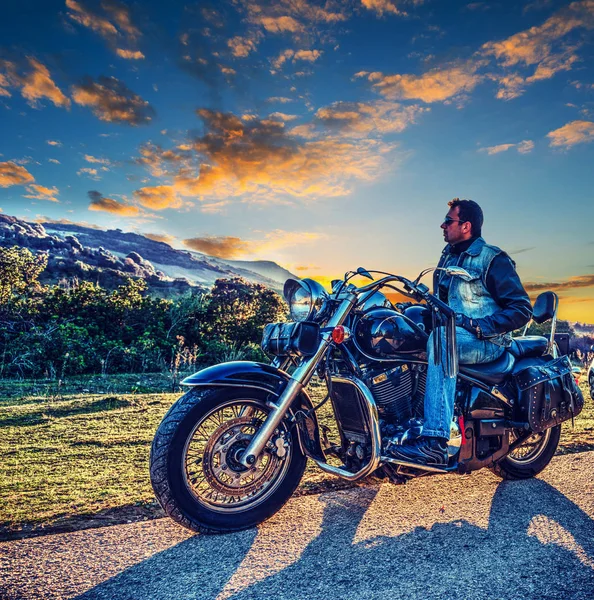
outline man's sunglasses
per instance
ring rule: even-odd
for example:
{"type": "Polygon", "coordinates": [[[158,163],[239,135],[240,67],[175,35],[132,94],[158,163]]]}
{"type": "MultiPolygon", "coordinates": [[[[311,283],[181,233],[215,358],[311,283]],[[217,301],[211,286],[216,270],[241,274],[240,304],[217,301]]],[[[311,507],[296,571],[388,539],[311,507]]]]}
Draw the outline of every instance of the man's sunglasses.
{"type": "Polygon", "coordinates": [[[453,219],[451,217],[447,216],[446,216],[442,224],[446,225],[446,227],[455,222],[463,223],[468,221],[465,220],[453,219]]]}

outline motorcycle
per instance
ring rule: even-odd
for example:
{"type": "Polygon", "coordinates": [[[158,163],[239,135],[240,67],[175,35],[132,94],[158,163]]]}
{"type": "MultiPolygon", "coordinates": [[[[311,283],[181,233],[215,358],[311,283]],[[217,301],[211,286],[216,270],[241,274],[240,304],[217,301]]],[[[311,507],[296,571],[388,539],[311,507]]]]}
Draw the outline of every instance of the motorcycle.
{"type": "MultiPolygon", "coordinates": [[[[539,373],[561,373],[562,392],[567,390],[565,371],[569,358],[559,356],[554,340],[558,298],[553,292],[544,292],[535,301],[533,320],[540,324],[552,318],[551,338],[524,335],[514,338],[512,346],[492,363],[466,365],[457,363],[455,313],[420,281],[427,269],[414,282],[402,276],[360,268],[333,282],[331,293],[312,279],[288,279],[283,289],[293,321],[265,326],[262,348],[274,358],[271,364],[242,361],[223,363],[201,370],[181,382],[191,389],[172,405],[158,428],[151,448],[150,475],[156,498],[169,516],[188,529],[205,533],[223,533],[251,528],[271,517],[289,500],[302,478],[308,457],[326,472],[353,483],[372,476],[400,484],[417,477],[446,473],[464,474],[486,467],[505,480],[534,477],[548,465],[558,445],[562,421],[579,412],[575,388],[568,394],[569,404],[550,407],[550,392],[561,388],[539,373]],[[421,434],[427,367],[427,344],[432,330],[432,339],[445,348],[439,355],[449,376],[457,379],[454,414],[448,446],[448,463],[446,467],[427,466],[396,460],[383,452],[386,439],[403,444],[421,434]],[[520,374],[536,372],[524,392],[545,388],[549,422],[535,420],[535,408],[530,412],[518,383],[520,374]],[[314,375],[326,383],[327,396],[315,406],[307,389],[314,375]],[[319,424],[318,413],[329,400],[335,422],[334,439],[329,439],[330,428],[319,424]],[[393,305],[382,289],[397,291],[415,302],[393,305]],[[359,288],[350,281],[356,274],[373,280],[359,288]]],[[[471,278],[462,267],[443,268],[452,277],[471,278]]]]}

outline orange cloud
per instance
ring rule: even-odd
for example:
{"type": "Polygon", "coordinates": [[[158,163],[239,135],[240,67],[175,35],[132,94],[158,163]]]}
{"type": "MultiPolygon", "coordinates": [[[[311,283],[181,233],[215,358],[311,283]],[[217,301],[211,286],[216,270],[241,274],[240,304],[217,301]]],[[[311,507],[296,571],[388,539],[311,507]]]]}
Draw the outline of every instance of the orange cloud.
{"type": "Polygon", "coordinates": [[[94,114],[102,121],[120,123],[135,126],[150,123],[155,113],[153,108],[139,96],[126,87],[124,83],[113,77],[100,76],[96,82],[88,78],[83,83],[73,86],[72,91],[73,100],[80,105],[90,107],[94,114]]]}
{"type": "Polygon", "coordinates": [[[594,122],[577,120],[569,123],[560,128],[550,132],[546,136],[550,138],[550,146],[555,147],[564,147],[568,148],[581,143],[588,143],[594,141],[594,122]]]}
{"type": "Polygon", "coordinates": [[[415,123],[418,116],[429,109],[415,105],[405,106],[397,103],[385,101],[378,101],[369,103],[357,102],[344,102],[340,101],[318,110],[315,114],[316,119],[329,128],[356,135],[368,135],[373,132],[381,134],[402,132],[409,125],[415,123]]]}
{"type": "Polygon", "coordinates": [[[51,146],[55,146],[60,147],[62,146],[62,143],[60,141],[54,140],[47,140],[46,143],[51,146]]]}
{"type": "Polygon", "coordinates": [[[277,201],[280,194],[303,198],[342,196],[350,192],[355,181],[375,179],[386,165],[386,156],[393,147],[380,141],[372,140],[353,141],[329,138],[311,141],[304,141],[285,131],[283,121],[253,119],[245,122],[232,114],[203,109],[197,111],[204,123],[205,135],[195,140],[193,150],[200,165],[197,173],[189,164],[180,169],[174,178],[173,185],[178,195],[187,196],[227,198],[250,194],[253,201],[277,201]]]}
{"type": "Polygon", "coordinates": [[[244,254],[249,253],[250,245],[249,243],[236,237],[224,236],[218,237],[210,237],[183,239],[182,243],[186,246],[194,250],[219,258],[234,258],[244,254]]]}
{"type": "Polygon", "coordinates": [[[123,58],[131,60],[137,60],[144,59],[145,55],[139,51],[134,51],[125,49],[117,48],[116,51],[117,55],[123,58]]]}
{"type": "Polygon", "coordinates": [[[165,243],[171,246],[177,239],[176,237],[168,234],[162,233],[143,233],[142,235],[154,241],[165,243]]]}
{"type": "Polygon", "coordinates": [[[293,18],[289,16],[270,17],[262,16],[259,22],[266,30],[273,33],[288,32],[301,32],[305,29],[303,25],[293,18]]]}
{"type": "Polygon", "coordinates": [[[501,99],[509,99],[517,97],[523,93],[525,85],[541,80],[549,79],[559,72],[571,70],[573,66],[579,59],[575,51],[583,44],[583,40],[567,39],[570,33],[577,29],[585,29],[589,30],[594,28],[594,6],[590,0],[579,2],[573,2],[555,13],[542,24],[517,33],[501,41],[486,42],[480,49],[481,56],[492,56],[505,68],[536,67],[532,75],[524,78],[517,72],[491,76],[501,85],[496,96],[501,99]]]}
{"type": "Polygon", "coordinates": [[[88,162],[93,164],[97,164],[110,165],[111,163],[109,159],[95,157],[91,155],[85,154],[84,159],[88,162]]]}
{"type": "Polygon", "coordinates": [[[594,274],[575,276],[561,282],[554,282],[540,283],[530,282],[523,284],[527,292],[538,292],[547,290],[554,291],[567,290],[594,286],[594,274]]]}
{"type": "Polygon", "coordinates": [[[234,258],[247,255],[258,255],[269,256],[274,252],[287,247],[291,248],[325,238],[325,235],[311,232],[293,232],[281,230],[276,230],[267,233],[264,239],[258,240],[244,240],[238,237],[226,236],[217,236],[192,238],[183,240],[183,244],[195,250],[220,258],[234,258]]]}
{"type": "Polygon", "coordinates": [[[22,166],[10,161],[5,162],[0,162],[0,187],[9,187],[15,185],[22,185],[29,184],[35,181],[34,177],[22,166]]]}
{"type": "Polygon", "coordinates": [[[373,84],[373,88],[386,98],[394,100],[399,99],[420,100],[426,103],[443,102],[472,91],[476,85],[482,81],[483,77],[477,73],[480,63],[469,61],[465,64],[444,68],[437,68],[420,75],[385,75],[379,72],[359,72],[354,77],[365,77],[373,84]]]}
{"type": "Polygon", "coordinates": [[[169,208],[176,208],[181,206],[181,201],[177,196],[173,187],[162,185],[163,186],[143,187],[133,192],[134,196],[144,207],[154,210],[163,210],[169,208]]]}
{"type": "Polygon", "coordinates": [[[117,36],[118,32],[116,27],[106,18],[96,15],[86,8],[80,3],[73,0],[66,0],[66,6],[70,11],[66,13],[70,19],[94,31],[107,39],[117,36]]]}
{"type": "Polygon", "coordinates": [[[236,36],[228,40],[227,44],[233,55],[238,58],[245,58],[252,52],[256,50],[260,40],[260,36],[254,35],[249,37],[236,36]]]}
{"type": "Polygon", "coordinates": [[[28,194],[23,196],[27,198],[52,201],[53,202],[59,202],[56,197],[59,192],[58,188],[54,186],[55,187],[50,188],[35,184],[31,184],[26,187],[28,194]]]}
{"type": "Polygon", "coordinates": [[[71,104],[70,100],[65,96],[52,79],[47,67],[34,57],[28,56],[27,60],[32,70],[27,73],[23,73],[22,69],[18,69],[15,63],[8,61],[0,61],[0,66],[4,68],[7,76],[3,76],[2,82],[21,88],[21,94],[33,108],[38,108],[40,100],[46,98],[51,101],[55,105],[64,108],[69,108],[71,104]]]}
{"type": "Polygon", "coordinates": [[[82,168],[77,171],[77,175],[82,176],[82,175],[86,175],[88,177],[97,181],[100,180],[97,169],[93,168],[82,168]]]}
{"type": "Polygon", "coordinates": [[[499,153],[504,152],[512,148],[516,148],[517,152],[521,154],[526,154],[532,151],[534,147],[534,142],[530,140],[524,140],[518,143],[509,143],[492,146],[479,149],[479,152],[485,152],[490,155],[498,154],[499,153]]]}
{"type": "Polygon", "coordinates": [[[123,49],[117,46],[122,41],[128,46],[134,45],[141,36],[141,32],[132,22],[128,7],[114,0],[103,0],[101,7],[108,17],[94,12],[80,2],[73,0],[66,0],[67,16],[75,22],[93,31],[102,37],[120,58],[135,60],[143,59],[144,55],[138,50],[123,49]]]}
{"type": "Polygon", "coordinates": [[[362,5],[369,10],[374,12],[381,17],[388,13],[398,15],[406,16],[407,13],[399,10],[393,2],[389,0],[361,0],[362,5]]]}
{"type": "Polygon", "coordinates": [[[117,214],[123,216],[138,216],[140,212],[139,208],[135,206],[129,205],[111,198],[105,197],[98,191],[89,191],[88,195],[91,201],[89,205],[89,210],[107,212],[117,214]]]}

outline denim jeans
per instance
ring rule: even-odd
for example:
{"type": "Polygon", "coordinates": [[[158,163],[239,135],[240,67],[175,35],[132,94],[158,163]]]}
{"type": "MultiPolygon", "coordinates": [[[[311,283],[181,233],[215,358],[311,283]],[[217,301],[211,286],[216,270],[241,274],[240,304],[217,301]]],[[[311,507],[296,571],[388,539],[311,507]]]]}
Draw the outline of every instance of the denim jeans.
{"type": "MultiPolygon", "coordinates": [[[[428,366],[424,404],[424,417],[423,436],[438,437],[449,439],[450,435],[450,425],[453,417],[456,388],[456,378],[448,378],[444,371],[444,360],[439,365],[435,365],[433,336],[433,332],[429,337],[427,349],[428,366]]],[[[506,349],[487,340],[480,340],[470,332],[458,327],[456,328],[459,363],[464,364],[474,364],[492,362],[501,356],[506,349]]],[[[445,356],[445,333],[442,328],[441,336],[443,351],[441,356],[445,356]]]]}

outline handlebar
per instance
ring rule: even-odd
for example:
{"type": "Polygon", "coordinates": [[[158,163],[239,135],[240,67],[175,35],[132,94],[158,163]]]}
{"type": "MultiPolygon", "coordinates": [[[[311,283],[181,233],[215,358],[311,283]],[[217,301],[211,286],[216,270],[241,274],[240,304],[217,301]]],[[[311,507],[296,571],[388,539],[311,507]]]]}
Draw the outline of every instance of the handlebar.
{"type": "Polygon", "coordinates": [[[433,294],[429,293],[429,288],[423,284],[413,282],[404,277],[396,275],[390,275],[352,291],[358,296],[370,290],[379,289],[392,281],[396,281],[403,284],[407,292],[411,294],[415,300],[424,300],[429,306],[447,316],[453,316],[455,311],[433,294]]]}

